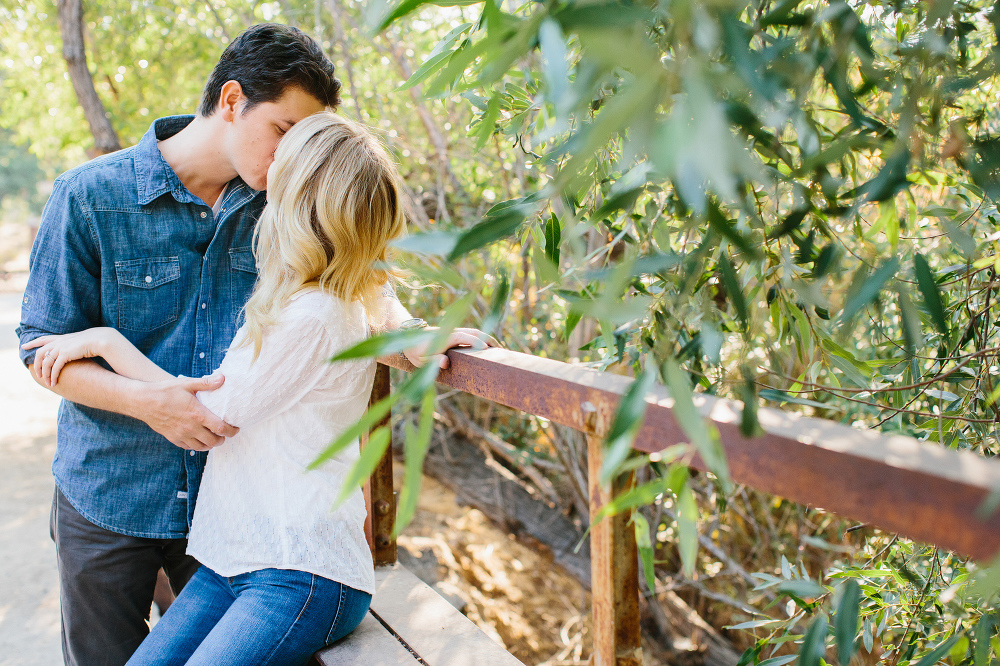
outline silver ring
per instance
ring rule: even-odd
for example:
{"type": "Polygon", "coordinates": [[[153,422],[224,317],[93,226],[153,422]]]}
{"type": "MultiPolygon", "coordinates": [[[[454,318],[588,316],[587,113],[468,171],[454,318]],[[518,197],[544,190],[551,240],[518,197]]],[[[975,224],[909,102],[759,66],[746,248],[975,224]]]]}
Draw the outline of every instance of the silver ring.
{"type": "Polygon", "coordinates": [[[52,352],[52,350],[47,350],[44,355],[46,357],[47,357],[51,356],[52,352]]]}

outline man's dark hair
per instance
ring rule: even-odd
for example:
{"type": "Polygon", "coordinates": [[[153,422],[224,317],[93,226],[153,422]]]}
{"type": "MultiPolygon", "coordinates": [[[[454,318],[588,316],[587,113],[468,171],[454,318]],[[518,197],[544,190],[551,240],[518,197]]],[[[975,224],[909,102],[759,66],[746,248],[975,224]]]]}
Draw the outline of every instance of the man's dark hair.
{"type": "Polygon", "coordinates": [[[225,50],[210,76],[203,93],[200,109],[201,116],[211,116],[218,106],[222,87],[227,81],[234,80],[240,83],[244,95],[248,101],[245,111],[261,103],[274,101],[281,97],[289,86],[297,86],[325,105],[335,109],[340,103],[340,82],[335,75],[334,66],[314,40],[297,28],[279,24],[267,23],[253,26],[238,36],[225,50]]]}

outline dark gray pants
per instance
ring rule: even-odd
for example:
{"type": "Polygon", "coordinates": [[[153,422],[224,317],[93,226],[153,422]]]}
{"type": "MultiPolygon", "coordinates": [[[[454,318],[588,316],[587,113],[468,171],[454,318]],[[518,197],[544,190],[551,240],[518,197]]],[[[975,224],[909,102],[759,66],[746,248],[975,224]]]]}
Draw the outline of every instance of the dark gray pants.
{"type": "Polygon", "coordinates": [[[121,666],[126,662],[148,633],[148,622],[158,571],[162,568],[166,571],[174,592],[178,592],[199,567],[197,561],[185,554],[186,539],[151,539],[122,535],[97,526],[85,519],[56,487],[50,522],[50,531],[56,547],[59,572],[63,653],[66,666],[121,666]]]}

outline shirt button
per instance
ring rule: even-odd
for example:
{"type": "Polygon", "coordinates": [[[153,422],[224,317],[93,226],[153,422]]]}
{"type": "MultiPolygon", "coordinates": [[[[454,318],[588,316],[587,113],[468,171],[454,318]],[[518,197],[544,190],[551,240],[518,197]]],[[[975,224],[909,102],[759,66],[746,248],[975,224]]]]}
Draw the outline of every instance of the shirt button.
{"type": "Polygon", "coordinates": [[[189,453],[190,456],[195,456],[196,454],[197,453],[193,450],[190,450],[189,453]]]}
{"type": "Polygon", "coordinates": [[[144,279],[146,283],[151,283],[152,281],[152,277],[147,275],[144,279]]]}
{"type": "Polygon", "coordinates": [[[205,353],[203,352],[198,354],[200,359],[204,359],[205,357],[205,353]]]}
{"type": "Polygon", "coordinates": [[[201,218],[203,218],[203,219],[207,217],[207,213],[203,211],[200,214],[201,218]]]}
{"type": "Polygon", "coordinates": [[[206,303],[203,302],[201,305],[201,309],[205,310],[207,306],[206,303]]]}

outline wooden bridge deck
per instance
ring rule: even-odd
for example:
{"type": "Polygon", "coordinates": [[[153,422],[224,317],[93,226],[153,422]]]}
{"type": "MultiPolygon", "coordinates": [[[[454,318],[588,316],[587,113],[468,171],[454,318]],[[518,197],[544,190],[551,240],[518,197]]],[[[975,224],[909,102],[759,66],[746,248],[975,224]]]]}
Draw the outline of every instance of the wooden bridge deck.
{"type": "Polygon", "coordinates": [[[492,640],[473,623],[428,586],[399,564],[376,568],[376,591],[370,611],[357,629],[342,640],[317,654],[314,663],[324,666],[411,666],[416,663],[431,666],[521,666],[521,662],[492,640]]]}

